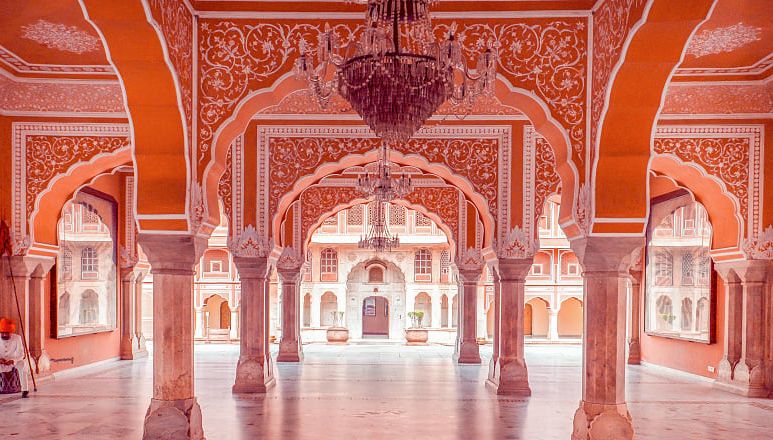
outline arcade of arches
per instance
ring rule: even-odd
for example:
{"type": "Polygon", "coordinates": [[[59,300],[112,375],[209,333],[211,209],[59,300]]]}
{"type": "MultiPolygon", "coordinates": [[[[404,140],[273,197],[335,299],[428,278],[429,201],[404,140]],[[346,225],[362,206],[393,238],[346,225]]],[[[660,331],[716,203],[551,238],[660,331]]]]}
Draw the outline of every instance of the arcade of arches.
{"type": "MultiPolygon", "coordinates": [[[[266,394],[279,399],[320,353],[352,353],[361,344],[447,354],[444,377],[460,390],[478,371],[494,414],[519,395],[542,424],[551,417],[539,403],[542,381],[552,380],[539,369],[562,359],[532,361],[533,353],[556,353],[559,343],[581,351],[571,417],[549,421],[564,428],[563,439],[627,439],[689,433],[677,424],[665,428],[652,417],[638,419],[638,407],[626,403],[648,385],[638,381],[644,374],[677,372],[693,386],[710,381],[713,400],[754,403],[770,433],[770,401],[773,396],[773,14],[766,0],[463,1],[433,3],[434,22],[439,34],[456,27],[463,56],[472,60],[487,41],[499,49],[495,92],[456,115],[444,105],[411,140],[389,151],[396,172],[412,176],[413,190],[383,209],[389,228],[402,243],[390,253],[357,248],[378,210],[354,185],[378,157],[379,141],[339,96],[323,109],[291,74],[301,40],[316,48],[317,33],[329,23],[342,38],[355,38],[363,6],[342,0],[5,0],[0,7],[0,219],[10,230],[9,255],[1,260],[0,316],[18,320],[27,343],[40,395],[3,401],[24,424],[50,411],[39,404],[48,389],[114,360],[119,365],[152,364],[152,388],[121,422],[135,424],[145,438],[203,438],[202,420],[217,420],[218,404],[198,401],[198,342],[231,342],[233,380],[217,384],[230,398],[266,394]],[[350,346],[326,346],[329,328],[348,330],[350,346]],[[407,332],[422,329],[429,345],[404,347],[407,332]]],[[[765,438],[742,430],[751,415],[703,413],[692,407],[689,419],[710,421],[714,432],[736,432],[739,438],[765,438]]],[[[299,414],[274,411],[265,399],[259,415],[239,416],[247,426],[287,416],[289,425],[299,414]]],[[[502,437],[518,437],[518,423],[495,421],[502,437]]],[[[346,393],[346,369],[335,372],[337,395],[346,393]]],[[[215,422],[204,423],[209,438],[223,438],[215,422]]],[[[400,375],[417,380],[408,363],[400,375]]],[[[336,413],[316,416],[336,423],[336,413]]]]}

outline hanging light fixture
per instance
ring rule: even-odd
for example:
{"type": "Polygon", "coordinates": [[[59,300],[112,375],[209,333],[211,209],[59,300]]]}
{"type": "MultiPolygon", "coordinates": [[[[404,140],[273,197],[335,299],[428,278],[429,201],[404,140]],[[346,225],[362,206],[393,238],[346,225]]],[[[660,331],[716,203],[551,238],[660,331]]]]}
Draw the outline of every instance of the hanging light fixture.
{"type": "Polygon", "coordinates": [[[366,197],[374,199],[377,202],[390,202],[396,199],[405,197],[413,191],[413,185],[412,178],[405,173],[396,174],[392,170],[397,167],[388,161],[388,147],[383,141],[378,162],[365,168],[365,173],[358,176],[356,184],[356,190],[366,197]]]}
{"type": "Polygon", "coordinates": [[[453,25],[443,41],[436,41],[428,8],[438,0],[348,0],[353,3],[366,5],[365,28],[358,43],[341,45],[334,31],[328,26],[320,33],[315,66],[303,40],[299,48],[300,54],[293,65],[296,78],[306,82],[322,107],[326,106],[335,91],[347,100],[377,136],[387,143],[407,142],[444,103],[450,100],[454,106],[470,105],[481,95],[493,95],[496,76],[497,54],[492,41],[480,55],[475,71],[470,70],[463,59],[461,46],[456,37],[456,26],[453,25]],[[350,56],[341,53],[349,51],[350,56]]]}
{"type": "Polygon", "coordinates": [[[390,251],[395,248],[399,247],[400,242],[398,235],[392,236],[386,223],[386,209],[387,203],[377,200],[375,202],[375,217],[369,222],[371,223],[366,236],[359,239],[358,248],[363,249],[370,249],[379,252],[390,251]]]}

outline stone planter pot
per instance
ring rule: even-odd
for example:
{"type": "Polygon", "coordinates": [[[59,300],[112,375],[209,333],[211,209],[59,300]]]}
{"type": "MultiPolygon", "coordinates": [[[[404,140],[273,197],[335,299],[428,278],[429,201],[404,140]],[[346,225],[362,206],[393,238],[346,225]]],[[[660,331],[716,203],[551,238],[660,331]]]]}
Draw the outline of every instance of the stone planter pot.
{"type": "Polygon", "coordinates": [[[427,345],[428,337],[428,330],[424,329],[405,329],[407,345],[411,346],[416,345],[427,345]]]}
{"type": "Polygon", "coordinates": [[[347,328],[337,327],[332,327],[327,329],[326,333],[326,337],[329,344],[347,344],[349,339],[349,331],[347,328]]]}

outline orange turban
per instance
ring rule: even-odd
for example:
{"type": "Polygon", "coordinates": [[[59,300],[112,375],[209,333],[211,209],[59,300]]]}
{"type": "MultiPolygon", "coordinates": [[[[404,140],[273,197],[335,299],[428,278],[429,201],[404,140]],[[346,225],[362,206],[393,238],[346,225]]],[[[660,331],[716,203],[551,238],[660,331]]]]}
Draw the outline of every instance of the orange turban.
{"type": "Polygon", "coordinates": [[[14,320],[5,318],[1,318],[3,319],[0,319],[0,333],[14,333],[16,329],[16,324],[14,320]]]}

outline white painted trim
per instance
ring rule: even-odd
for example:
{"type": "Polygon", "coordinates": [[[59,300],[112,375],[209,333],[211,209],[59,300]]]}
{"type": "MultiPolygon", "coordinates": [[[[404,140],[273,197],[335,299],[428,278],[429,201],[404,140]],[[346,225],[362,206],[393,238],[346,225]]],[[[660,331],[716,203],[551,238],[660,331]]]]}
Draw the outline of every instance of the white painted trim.
{"type": "Polygon", "coordinates": [[[115,363],[120,360],[120,356],[116,356],[110,358],[84,365],[67,369],[53,373],[54,379],[76,378],[85,376],[94,373],[96,370],[108,365],[115,363]]]}

